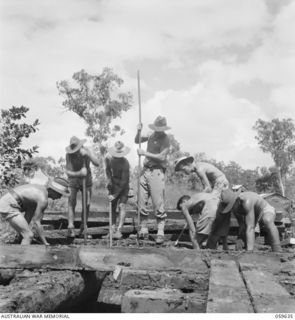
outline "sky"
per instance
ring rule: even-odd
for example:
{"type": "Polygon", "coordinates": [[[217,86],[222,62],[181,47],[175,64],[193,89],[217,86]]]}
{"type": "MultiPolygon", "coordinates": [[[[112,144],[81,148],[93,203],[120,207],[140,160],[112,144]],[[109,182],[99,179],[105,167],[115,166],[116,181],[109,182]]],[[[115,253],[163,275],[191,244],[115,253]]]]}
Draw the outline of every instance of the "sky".
{"type": "MultiPolygon", "coordinates": [[[[125,129],[126,133],[118,138],[132,149],[127,157],[133,166],[138,163],[134,141],[138,121],[137,70],[140,70],[143,133],[148,132],[148,127],[158,115],[165,116],[171,133],[180,144],[181,150],[192,154],[203,152],[210,158],[225,162],[234,161],[246,169],[272,165],[272,158],[260,150],[255,137],[254,124],[258,118],[269,121],[274,118],[295,118],[295,35],[295,0],[73,0],[0,0],[0,109],[23,105],[29,108],[28,121],[40,119],[39,131],[24,142],[24,146],[39,145],[39,156],[63,157],[71,136],[85,137],[85,123],[75,114],[65,111],[62,105],[63,99],[58,93],[56,82],[63,80],[70,81],[74,73],[83,69],[91,74],[100,74],[104,67],[109,67],[125,81],[121,90],[130,91],[134,96],[132,108],[124,114],[118,123],[125,129]]],[[[116,140],[109,140],[110,146],[116,140]]]]}

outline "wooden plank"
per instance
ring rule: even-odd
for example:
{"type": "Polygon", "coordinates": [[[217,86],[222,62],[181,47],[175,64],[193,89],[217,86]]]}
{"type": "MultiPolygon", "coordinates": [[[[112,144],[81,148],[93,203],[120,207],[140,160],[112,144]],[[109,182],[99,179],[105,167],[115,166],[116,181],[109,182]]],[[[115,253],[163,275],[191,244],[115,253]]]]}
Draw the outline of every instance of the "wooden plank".
{"type": "Polygon", "coordinates": [[[265,270],[259,269],[255,265],[247,263],[240,263],[240,267],[248,289],[252,299],[255,312],[262,313],[295,313],[295,301],[287,291],[287,290],[280,285],[275,279],[273,275],[269,272],[265,270]]]}
{"type": "Polygon", "coordinates": [[[126,292],[123,296],[122,301],[122,305],[121,309],[123,313],[204,313],[205,309],[206,301],[200,298],[197,293],[191,294],[185,294],[179,290],[175,289],[163,288],[152,290],[130,290],[126,292]]]}
{"type": "Polygon", "coordinates": [[[251,313],[253,310],[248,294],[238,270],[236,263],[232,260],[211,260],[211,267],[209,283],[209,291],[207,303],[207,313],[251,313]]]}
{"type": "MultiPolygon", "coordinates": [[[[182,221],[172,220],[168,220],[165,226],[165,232],[167,233],[175,231],[178,232],[182,229],[186,222],[182,221]]],[[[106,226],[95,227],[91,227],[87,228],[87,230],[88,234],[93,235],[104,235],[108,233],[109,225],[104,225],[106,226]]],[[[58,230],[46,230],[45,232],[45,236],[51,238],[53,234],[54,236],[59,235],[63,237],[67,237],[67,229],[62,229],[58,230]]],[[[125,224],[122,229],[122,233],[125,234],[137,233],[137,226],[125,224]]],[[[149,220],[148,225],[149,231],[152,232],[156,232],[157,230],[157,226],[155,221],[153,221],[149,220]]],[[[76,234],[78,234],[79,230],[77,228],[76,230],[76,234]]]]}
{"type": "MultiPolygon", "coordinates": [[[[108,210],[100,210],[98,211],[90,210],[89,217],[89,221],[108,221],[109,215],[109,214],[108,210]]],[[[54,217],[58,217],[62,219],[67,219],[67,212],[65,211],[57,211],[47,210],[49,211],[45,211],[44,219],[46,220],[55,219],[54,217]]],[[[167,215],[167,219],[178,220],[180,220],[185,221],[184,217],[181,211],[174,209],[170,209],[166,210],[167,215]]],[[[130,219],[130,221],[137,221],[137,211],[133,209],[129,209],[131,210],[126,210],[126,219],[130,219]]],[[[81,221],[81,212],[77,210],[76,214],[75,221],[81,221]]],[[[238,226],[237,221],[234,216],[233,218],[232,216],[231,222],[231,226],[238,226]]],[[[154,211],[149,211],[149,218],[155,220],[156,218],[153,212],[154,211]]]]}
{"type": "MultiPolygon", "coordinates": [[[[93,211],[95,210],[90,210],[89,214],[89,218],[92,217],[108,218],[109,217],[109,213],[107,209],[105,210],[99,210],[93,211]]],[[[169,209],[171,210],[166,210],[167,215],[169,219],[184,219],[182,214],[181,211],[172,209],[174,210],[169,209]]],[[[68,212],[64,211],[58,211],[46,210],[44,214],[49,216],[52,215],[58,216],[60,215],[66,217],[68,212]]],[[[128,210],[127,208],[126,213],[126,218],[137,218],[137,211],[133,209],[128,210]]],[[[155,218],[153,211],[149,211],[149,217],[155,218]]],[[[77,210],[76,215],[77,217],[81,217],[81,212],[77,210]]]]}
{"type": "Polygon", "coordinates": [[[187,250],[185,251],[174,248],[110,248],[112,249],[95,246],[82,246],[78,248],[69,246],[55,247],[49,247],[34,245],[29,246],[11,245],[7,246],[5,245],[0,247],[0,268],[29,268],[52,269],[88,270],[109,271],[113,271],[118,264],[132,268],[147,270],[199,270],[199,272],[207,272],[208,268],[202,258],[202,252],[191,251],[187,250]]]}

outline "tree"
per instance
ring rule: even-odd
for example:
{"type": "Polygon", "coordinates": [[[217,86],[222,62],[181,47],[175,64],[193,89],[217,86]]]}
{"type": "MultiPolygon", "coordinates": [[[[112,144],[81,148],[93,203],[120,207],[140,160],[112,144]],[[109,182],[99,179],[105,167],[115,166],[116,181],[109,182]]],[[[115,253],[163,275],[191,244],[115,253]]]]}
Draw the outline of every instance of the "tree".
{"type": "Polygon", "coordinates": [[[44,173],[51,177],[61,176],[59,177],[61,177],[65,175],[64,169],[65,165],[65,159],[62,157],[61,156],[57,162],[53,157],[49,156],[50,157],[34,157],[36,163],[44,173]]]}
{"type": "Polygon", "coordinates": [[[168,164],[166,174],[166,178],[168,183],[180,183],[179,176],[180,178],[180,174],[176,174],[174,169],[175,161],[179,158],[186,155],[188,156],[190,154],[181,151],[180,144],[176,139],[173,134],[168,134],[170,145],[168,156],[168,164]]]}
{"type": "Polygon", "coordinates": [[[13,187],[18,182],[19,176],[17,168],[21,169],[21,164],[24,159],[30,157],[37,152],[38,146],[34,146],[28,149],[22,148],[22,143],[24,138],[29,138],[30,135],[38,130],[39,121],[37,118],[31,125],[20,121],[27,116],[26,115],[29,110],[29,108],[23,106],[19,107],[14,106],[9,109],[1,111],[0,124],[1,129],[0,132],[0,152],[1,156],[0,167],[0,193],[8,186],[13,187]]]}
{"type": "Polygon", "coordinates": [[[263,152],[270,153],[274,161],[274,163],[277,169],[277,175],[280,188],[280,191],[283,196],[285,195],[285,182],[287,173],[288,173],[295,158],[295,127],[292,119],[281,119],[283,120],[275,119],[271,120],[270,122],[258,119],[255,124],[253,128],[257,131],[257,135],[255,137],[258,141],[258,143],[263,152]]]}
{"type": "MultiPolygon", "coordinates": [[[[119,88],[123,84],[123,80],[116,75],[110,68],[104,68],[102,73],[98,75],[90,75],[84,70],[74,73],[72,79],[75,81],[73,85],[64,80],[57,83],[57,87],[60,95],[66,99],[62,103],[66,110],[73,111],[86,122],[87,126],[86,131],[86,135],[92,138],[94,144],[95,150],[105,156],[107,148],[107,141],[109,137],[113,137],[118,133],[123,135],[124,131],[119,125],[112,125],[112,121],[117,118],[121,117],[122,113],[128,110],[131,106],[132,100],[132,96],[130,92],[119,92],[119,88]]],[[[98,169],[99,175],[103,176],[102,171],[104,166],[102,160],[102,164],[98,169]]]]}
{"type": "Polygon", "coordinates": [[[262,193],[273,193],[273,192],[277,193],[281,193],[281,187],[279,183],[279,174],[278,169],[274,166],[273,166],[269,168],[264,168],[264,172],[256,179],[256,186],[257,192],[262,193]]]}

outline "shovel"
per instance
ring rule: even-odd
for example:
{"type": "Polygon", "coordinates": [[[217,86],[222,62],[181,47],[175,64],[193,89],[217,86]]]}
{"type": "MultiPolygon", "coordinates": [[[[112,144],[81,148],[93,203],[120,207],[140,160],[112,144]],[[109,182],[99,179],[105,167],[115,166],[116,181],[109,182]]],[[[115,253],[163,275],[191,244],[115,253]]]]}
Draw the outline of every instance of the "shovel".
{"type": "Polygon", "coordinates": [[[174,246],[177,246],[181,237],[183,234],[188,225],[186,224],[188,223],[186,223],[180,233],[177,239],[174,244],[174,246]]]}

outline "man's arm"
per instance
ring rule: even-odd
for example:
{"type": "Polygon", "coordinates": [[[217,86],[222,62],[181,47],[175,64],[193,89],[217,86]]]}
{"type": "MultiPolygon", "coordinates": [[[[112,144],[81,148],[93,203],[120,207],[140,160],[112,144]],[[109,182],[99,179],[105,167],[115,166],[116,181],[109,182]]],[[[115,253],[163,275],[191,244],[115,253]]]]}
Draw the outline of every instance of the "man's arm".
{"type": "Polygon", "coordinates": [[[194,249],[200,249],[199,245],[196,239],[196,229],[193,221],[189,213],[190,202],[189,201],[183,204],[182,205],[182,212],[186,220],[189,227],[189,233],[194,249]]]}
{"type": "Polygon", "coordinates": [[[82,178],[87,176],[87,169],[83,167],[84,168],[80,168],[82,169],[78,171],[73,171],[66,169],[65,168],[65,172],[68,176],[69,177],[73,178],[77,177],[78,178],[82,178]]]}
{"type": "Polygon", "coordinates": [[[157,154],[155,154],[145,151],[142,149],[138,149],[138,155],[146,156],[147,157],[158,160],[163,161],[165,161],[169,152],[169,148],[170,147],[164,149],[164,150],[157,154]]]}
{"type": "MultiPolygon", "coordinates": [[[[110,196],[111,193],[112,187],[112,175],[111,162],[110,164],[111,160],[109,157],[106,157],[105,160],[105,168],[106,172],[107,182],[106,186],[110,196]]],[[[112,198],[111,200],[113,200],[112,198]]]]}
{"type": "Polygon", "coordinates": [[[246,228],[244,218],[245,217],[238,213],[237,212],[235,208],[232,211],[234,215],[237,220],[239,226],[237,239],[236,242],[236,250],[242,250],[244,245],[245,242],[246,244],[246,228]]]}
{"type": "Polygon", "coordinates": [[[106,157],[105,160],[105,164],[106,176],[109,183],[111,183],[112,174],[111,165],[111,159],[108,157],[106,157]]]}
{"type": "Polygon", "coordinates": [[[200,179],[202,183],[204,188],[204,192],[206,192],[210,193],[212,190],[211,185],[207,177],[206,173],[203,169],[197,168],[196,169],[196,173],[200,179]]]}
{"type": "Polygon", "coordinates": [[[141,132],[142,128],[142,124],[139,124],[137,127],[137,133],[135,137],[135,140],[134,140],[136,144],[143,143],[147,141],[148,141],[149,136],[147,135],[142,135],[141,132]],[[140,137],[140,142],[139,140],[139,135],[140,137]]]}
{"type": "Polygon", "coordinates": [[[36,209],[32,219],[31,224],[36,227],[36,230],[41,240],[44,245],[49,245],[44,235],[43,226],[42,228],[41,221],[43,217],[44,211],[47,207],[48,203],[48,200],[44,200],[46,199],[38,201],[36,209]]]}
{"type": "Polygon", "coordinates": [[[93,150],[87,147],[83,146],[80,151],[83,156],[87,156],[89,158],[93,165],[98,166],[99,166],[99,160],[97,156],[96,155],[93,150]]]}
{"type": "Polygon", "coordinates": [[[243,205],[242,203],[243,209],[244,209],[246,214],[245,218],[246,230],[246,239],[247,251],[253,251],[254,247],[255,239],[255,218],[254,207],[252,203],[248,200],[244,200],[243,205]]]}

